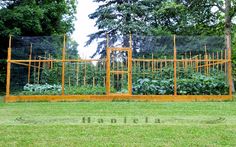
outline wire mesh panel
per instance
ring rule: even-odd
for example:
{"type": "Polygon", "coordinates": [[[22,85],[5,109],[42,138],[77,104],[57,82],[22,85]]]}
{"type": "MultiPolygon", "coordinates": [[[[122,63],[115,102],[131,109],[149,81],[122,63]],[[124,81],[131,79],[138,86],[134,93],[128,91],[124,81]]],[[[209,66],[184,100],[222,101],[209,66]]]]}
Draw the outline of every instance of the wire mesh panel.
{"type": "Polygon", "coordinates": [[[60,62],[56,62],[56,60],[60,60],[63,46],[63,36],[55,36],[33,37],[24,37],[14,36],[12,39],[12,45],[11,64],[12,62],[11,71],[11,81],[10,88],[11,94],[16,95],[57,95],[61,94],[61,75],[62,65],[60,62]]]}
{"type": "Polygon", "coordinates": [[[224,95],[228,94],[229,89],[228,85],[227,62],[228,62],[227,57],[227,51],[225,45],[224,37],[214,36],[207,37],[205,36],[177,36],[176,40],[177,48],[177,60],[178,58],[177,66],[177,93],[180,95],[224,95]]]}
{"type": "Polygon", "coordinates": [[[173,40],[173,36],[138,36],[134,35],[133,38],[133,67],[132,71],[133,87],[133,94],[138,95],[174,95],[174,84],[173,80],[174,76],[173,61],[174,52],[173,40]]]}
{"type": "Polygon", "coordinates": [[[106,75],[105,68],[105,64],[104,60],[93,60],[95,61],[77,60],[79,61],[70,62],[66,62],[65,71],[65,94],[70,95],[103,95],[106,93],[105,84],[105,79],[106,75]]]}

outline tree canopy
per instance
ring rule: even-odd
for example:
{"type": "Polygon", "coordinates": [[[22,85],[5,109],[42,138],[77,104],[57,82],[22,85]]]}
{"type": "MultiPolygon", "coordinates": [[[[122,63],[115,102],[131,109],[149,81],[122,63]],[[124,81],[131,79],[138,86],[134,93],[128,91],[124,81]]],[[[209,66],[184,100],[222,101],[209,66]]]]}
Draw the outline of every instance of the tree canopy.
{"type": "MultiPolygon", "coordinates": [[[[1,69],[0,76],[0,84],[4,87],[6,66],[6,62],[5,60],[7,56],[8,38],[9,35],[19,36],[42,36],[61,35],[66,34],[70,35],[74,30],[74,26],[77,0],[5,0],[0,2],[0,38],[1,42],[0,47],[0,71],[1,69]]],[[[73,40],[73,47],[79,46],[73,40]]],[[[72,49],[73,52],[77,52],[72,49]]]]}
{"type": "Polygon", "coordinates": [[[93,41],[99,38],[99,39],[103,38],[101,42],[99,42],[96,54],[102,53],[106,46],[105,41],[106,33],[110,33],[113,37],[117,34],[129,34],[130,31],[132,34],[149,35],[164,35],[168,34],[187,35],[223,35],[226,29],[233,26],[232,23],[232,19],[235,15],[236,5],[234,0],[197,0],[172,0],[168,1],[158,0],[95,0],[95,2],[100,3],[100,5],[95,12],[89,15],[90,19],[96,19],[96,25],[99,31],[89,35],[90,39],[88,40],[86,45],[88,45],[93,41]]]}
{"type": "Polygon", "coordinates": [[[74,15],[76,11],[76,0],[13,0],[11,1],[6,1],[1,3],[0,16],[1,16],[0,23],[0,36],[8,36],[9,34],[16,35],[30,35],[28,36],[59,34],[70,33],[74,30],[73,23],[75,19],[74,15]]]}

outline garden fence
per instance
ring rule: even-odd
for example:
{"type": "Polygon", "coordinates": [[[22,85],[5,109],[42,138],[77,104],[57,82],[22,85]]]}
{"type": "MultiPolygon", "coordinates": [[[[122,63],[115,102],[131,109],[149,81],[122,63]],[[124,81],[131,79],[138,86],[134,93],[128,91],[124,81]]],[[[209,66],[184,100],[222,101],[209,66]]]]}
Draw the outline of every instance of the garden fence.
{"type": "Polygon", "coordinates": [[[63,36],[28,37],[22,36],[10,36],[8,52],[7,77],[6,94],[5,100],[8,102],[17,101],[41,101],[45,100],[52,101],[96,100],[141,100],[164,101],[179,101],[228,100],[232,99],[231,53],[231,49],[226,48],[226,38],[222,36],[150,36],[128,35],[115,35],[107,34],[102,42],[97,43],[99,47],[97,51],[99,55],[94,58],[85,59],[77,53],[77,47],[72,40],[63,36]]]}

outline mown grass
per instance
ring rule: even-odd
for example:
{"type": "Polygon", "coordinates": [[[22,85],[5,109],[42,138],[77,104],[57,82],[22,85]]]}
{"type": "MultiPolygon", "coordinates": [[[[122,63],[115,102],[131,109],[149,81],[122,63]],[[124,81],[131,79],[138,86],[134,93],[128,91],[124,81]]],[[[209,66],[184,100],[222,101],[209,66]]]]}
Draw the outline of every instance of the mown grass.
{"type": "Polygon", "coordinates": [[[45,102],[23,103],[6,103],[0,102],[0,146],[182,146],[236,146],[236,100],[229,102],[196,102],[174,103],[138,102],[65,102],[51,103],[45,102]],[[121,117],[138,118],[151,117],[160,119],[160,123],[136,124],[132,123],[124,124],[84,124],[79,121],[83,116],[88,117],[112,117],[123,118],[121,117]]]}

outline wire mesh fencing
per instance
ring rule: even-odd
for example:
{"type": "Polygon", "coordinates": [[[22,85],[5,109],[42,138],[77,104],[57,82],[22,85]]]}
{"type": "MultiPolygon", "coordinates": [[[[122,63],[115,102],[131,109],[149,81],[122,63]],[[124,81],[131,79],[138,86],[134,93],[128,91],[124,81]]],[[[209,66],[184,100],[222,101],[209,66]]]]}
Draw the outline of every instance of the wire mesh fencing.
{"type": "Polygon", "coordinates": [[[230,53],[225,46],[225,38],[220,36],[175,36],[150,36],[128,35],[114,35],[109,34],[104,42],[106,47],[106,51],[102,52],[99,59],[90,58],[86,59],[81,58],[78,53],[77,46],[71,39],[64,36],[53,36],[31,37],[14,36],[11,40],[11,54],[9,60],[10,65],[9,86],[9,95],[108,95],[112,94],[121,95],[127,94],[136,96],[139,95],[229,95],[230,83],[230,59],[229,61],[230,53]]]}

